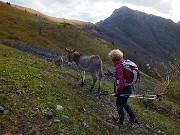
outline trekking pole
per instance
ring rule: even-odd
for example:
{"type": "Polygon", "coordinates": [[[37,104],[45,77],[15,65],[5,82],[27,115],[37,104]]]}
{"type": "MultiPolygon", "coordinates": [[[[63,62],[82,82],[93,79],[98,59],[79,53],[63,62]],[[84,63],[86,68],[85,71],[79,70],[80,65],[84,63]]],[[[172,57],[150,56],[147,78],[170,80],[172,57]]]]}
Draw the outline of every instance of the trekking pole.
{"type": "MultiPolygon", "coordinates": [[[[139,94],[121,94],[118,96],[123,97],[129,97],[133,98],[146,99],[152,100],[159,99],[160,96],[157,94],[151,95],[147,94],[143,95],[139,94]]],[[[110,96],[114,96],[117,94],[113,93],[111,94],[107,91],[102,91],[99,95],[99,96],[104,95],[105,96],[109,95],[110,96]]]]}
{"type": "MultiPolygon", "coordinates": [[[[145,94],[147,95],[135,94],[120,94],[120,97],[129,97],[133,98],[146,99],[155,100],[153,99],[158,99],[158,96],[156,95],[151,95],[145,94]]],[[[115,96],[115,94],[110,94],[113,96],[115,96]]]]}

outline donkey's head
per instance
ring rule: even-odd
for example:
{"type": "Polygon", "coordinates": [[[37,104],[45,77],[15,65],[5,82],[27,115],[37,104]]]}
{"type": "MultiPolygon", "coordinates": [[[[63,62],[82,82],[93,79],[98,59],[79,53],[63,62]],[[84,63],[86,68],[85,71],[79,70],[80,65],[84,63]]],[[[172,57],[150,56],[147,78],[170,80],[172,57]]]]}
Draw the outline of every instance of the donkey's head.
{"type": "Polygon", "coordinates": [[[68,65],[71,66],[73,61],[74,63],[75,61],[76,65],[79,59],[80,54],[75,50],[77,49],[72,50],[72,49],[65,48],[65,49],[68,53],[67,57],[68,59],[68,65]]]}

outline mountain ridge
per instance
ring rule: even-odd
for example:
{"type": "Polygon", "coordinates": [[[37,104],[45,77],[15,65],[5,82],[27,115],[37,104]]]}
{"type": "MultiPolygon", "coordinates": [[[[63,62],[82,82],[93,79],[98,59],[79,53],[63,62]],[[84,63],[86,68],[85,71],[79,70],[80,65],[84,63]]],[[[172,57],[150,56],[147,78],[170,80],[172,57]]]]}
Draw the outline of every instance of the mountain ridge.
{"type": "MultiPolygon", "coordinates": [[[[153,54],[160,57],[161,58],[165,58],[164,55],[168,55],[170,53],[174,53],[175,51],[180,49],[180,26],[175,23],[171,20],[160,17],[153,15],[146,14],[146,13],[135,10],[133,10],[127,7],[121,7],[123,8],[116,9],[112,14],[112,15],[103,21],[96,23],[98,26],[103,27],[109,28],[110,32],[113,28],[117,28],[116,33],[124,36],[129,38],[137,44],[143,48],[147,50],[153,54]],[[147,41],[142,41],[145,40],[147,41]]],[[[168,58],[167,56],[166,59],[168,58]]]]}

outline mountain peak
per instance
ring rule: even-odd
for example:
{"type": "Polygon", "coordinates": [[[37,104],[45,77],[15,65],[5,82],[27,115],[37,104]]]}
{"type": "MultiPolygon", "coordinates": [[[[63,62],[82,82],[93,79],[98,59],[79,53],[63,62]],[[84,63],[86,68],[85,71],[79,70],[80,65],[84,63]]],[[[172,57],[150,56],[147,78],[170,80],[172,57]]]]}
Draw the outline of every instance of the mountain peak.
{"type": "Polygon", "coordinates": [[[111,16],[112,17],[116,17],[120,15],[123,15],[135,13],[133,12],[135,11],[126,6],[123,6],[119,8],[114,10],[111,16]]]}
{"type": "Polygon", "coordinates": [[[126,6],[122,6],[122,7],[118,9],[130,10],[132,10],[126,6]]]}
{"type": "Polygon", "coordinates": [[[124,12],[133,11],[133,10],[126,6],[123,6],[118,9],[115,9],[114,12],[124,12]]]}

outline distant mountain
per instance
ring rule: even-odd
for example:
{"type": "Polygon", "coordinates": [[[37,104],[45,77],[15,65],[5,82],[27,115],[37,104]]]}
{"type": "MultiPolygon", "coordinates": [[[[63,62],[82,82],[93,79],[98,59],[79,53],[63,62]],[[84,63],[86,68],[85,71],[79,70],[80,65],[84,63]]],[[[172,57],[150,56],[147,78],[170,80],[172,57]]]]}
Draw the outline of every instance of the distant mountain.
{"type": "Polygon", "coordinates": [[[126,47],[131,49],[140,51],[146,53],[148,52],[149,55],[152,55],[159,58],[169,60],[171,54],[176,52],[180,50],[180,26],[169,19],[167,19],[153,15],[144,13],[136,10],[133,10],[125,6],[115,10],[114,11],[111,16],[104,20],[97,23],[96,22],[97,26],[96,30],[93,34],[99,37],[104,38],[114,43],[118,44],[121,48],[123,43],[126,47]]]}
{"type": "Polygon", "coordinates": [[[180,21],[178,21],[177,24],[180,24],[180,21]]]}

